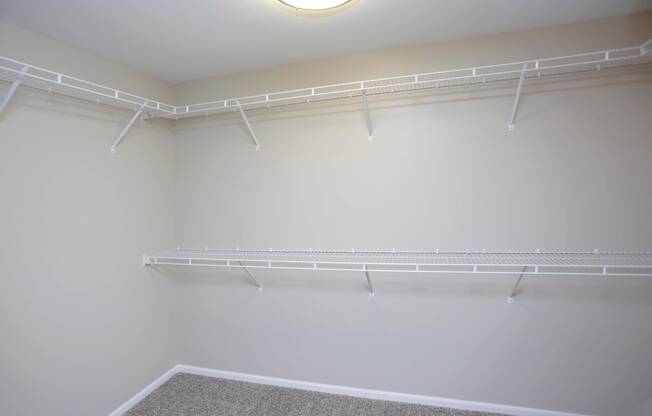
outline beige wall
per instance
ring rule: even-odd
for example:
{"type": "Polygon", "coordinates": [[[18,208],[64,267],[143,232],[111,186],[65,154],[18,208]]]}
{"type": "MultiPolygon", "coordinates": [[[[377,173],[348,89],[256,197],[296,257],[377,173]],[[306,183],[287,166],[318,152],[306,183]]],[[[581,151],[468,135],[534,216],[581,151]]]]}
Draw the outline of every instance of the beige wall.
{"type": "MultiPolygon", "coordinates": [[[[240,122],[177,126],[176,221],[178,243],[192,247],[411,249],[584,250],[599,249],[648,250],[652,249],[652,174],[649,111],[652,106],[652,78],[648,68],[647,77],[601,79],[588,88],[548,83],[545,91],[525,94],[516,132],[508,133],[505,120],[511,108],[513,88],[495,91],[494,97],[457,96],[430,103],[371,109],[377,127],[374,143],[368,143],[360,111],[302,114],[252,120],[263,146],[256,152],[240,122]]],[[[652,410],[649,388],[652,377],[652,280],[525,279],[516,305],[505,303],[513,279],[466,279],[397,275],[375,275],[376,298],[368,298],[363,274],[263,271],[255,273],[266,289],[260,293],[247,283],[244,271],[173,272],[170,279],[180,283],[178,290],[182,357],[191,365],[316,382],[601,415],[649,415],[652,410]]]]}
{"type": "MultiPolygon", "coordinates": [[[[144,251],[173,245],[172,184],[174,168],[174,140],[167,124],[139,123],[130,133],[115,156],[108,149],[131,115],[127,112],[21,88],[0,118],[0,412],[4,416],[75,416],[106,415],[179,361],[169,305],[169,283],[142,267],[140,257],[144,251]]],[[[127,88],[145,86],[143,93],[166,94],[160,83],[119,67],[0,23],[0,53],[72,73],[88,76],[96,80],[127,88]]],[[[4,96],[8,84],[0,82],[0,96],[4,96]]]]}
{"type": "Polygon", "coordinates": [[[382,50],[332,59],[309,62],[191,82],[175,85],[176,104],[197,103],[227,98],[244,96],[337,83],[418,73],[494,64],[553,56],[560,56],[598,50],[638,45],[652,37],[652,11],[649,12],[539,29],[472,38],[449,42],[428,44],[411,47],[382,50]]]}
{"type": "Polygon", "coordinates": [[[164,82],[142,74],[128,67],[93,55],[88,51],[78,49],[23,29],[0,17],[0,55],[75,77],[157,100],[173,104],[174,92],[171,86],[164,82]]]}
{"type": "MultiPolygon", "coordinates": [[[[263,146],[256,153],[238,116],[230,115],[167,123],[140,122],[113,156],[107,149],[129,118],[129,113],[21,89],[0,120],[0,264],[0,334],[0,414],[104,415],[176,363],[333,384],[602,415],[650,415],[652,283],[639,280],[527,279],[515,305],[505,303],[512,279],[466,279],[395,275],[374,276],[378,295],[368,298],[363,276],[345,273],[260,272],[266,290],[257,292],[238,270],[208,272],[142,268],[139,255],[175,245],[224,247],[462,249],[652,249],[649,111],[652,106],[652,75],[647,67],[527,84],[515,133],[505,131],[515,89],[512,84],[479,90],[371,101],[376,141],[368,144],[360,103],[326,104],[250,114],[263,146]]],[[[581,24],[371,53],[171,86],[0,21],[0,54],[177,104],[319,84],[634,45],[652,36],[652,12],[581,24]]]]}
{"type": "MultiPolygon", "coordinates": [[[[430,97],[371,100],[371,115],[375,128],[375,142],[368,143],[360,102],[304,106],[249,113],[262,147],[257,153],[238,115],[184,121],[176,123],[176,234],[180,245],[197,247],[409,249],[584,250],[598,249],[652,250],[652,171],[649,115],[652,104],[652,74],[649,67],[640,72],[619,71],[526,84],[515,132],[505,129],[513,101],[514,83],[473,91],[453,91],[430,97]]],[[[243,271],[167,272],[178,285],[182,354],[185,364],[308,381],[599,415],[649,415],[652,411],[650,384],[652,377],[652,282],[638,280],[526,279],[516,304],[505,303],[513,279],[466,279],[397,275],[375,275],[376,298],[368,298],[363,275],[352,273],[261,271],[256,274],[266,288],[260,293],[247,283],[243,271]]],[[[183,102],[355,79],[635,45],[652,36],[652,13],[640,16],[343,58],[322,63],[309,63],[185,85],[179,89],[183,102]]]]}

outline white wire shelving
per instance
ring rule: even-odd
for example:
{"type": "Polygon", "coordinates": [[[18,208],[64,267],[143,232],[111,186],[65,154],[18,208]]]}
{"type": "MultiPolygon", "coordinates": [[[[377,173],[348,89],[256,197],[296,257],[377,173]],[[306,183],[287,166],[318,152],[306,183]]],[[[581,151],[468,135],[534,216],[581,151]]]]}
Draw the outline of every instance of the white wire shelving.
{"type": "Polygon", "coordinates": [[[153,99],[147,98],[71,76],[46,69],[6,57],[0,55],[0,80],[12,82],[18,81],[18,85],[31,87],[37,89],[66,96],[83,99],[92,102],[131,110],[135,110],[144,105],[146,110],[161,115],[174,115],[176,107],[153,99]]]}
{"type": "Polygon", "coordinates": [[[435,90],[450,87],[476,86],[498,81],[518,80],[523,73],[525,78],[566,74],[576,72],[593,71],[616,66],[632,65],[652,62],[650,54],[652,39],[642,45],[624,48],[592,52],[566,56],[536,59],[531,60],[426,73],[414,74],[385,78],[327,85],[220,100],[177,107],[175,114],[177,118],[234,111],[240,106],[246,109],[258,109],[339,99],[345,99],[372,95],[424,90],[435,90]]]}
{"type": "Polygon", "coordinates": [[[183,266],[241,268],[258,288],[263,289],[249,269],[265,269],[360,272],[365,274],[371,296],[375,294],[370,273],[420,273],[456,276],[513,276],[518,277],[507,299],[511,303],[524,276],[537,277],[580,277],[597,278],[652,277],[652,252],[639,253],[597,252],[546,252],[432,251],[356,251],[280,250],[203,249],[179,249],[143,256],[143,264],[149,266],[183,266]]]}
{"type": "Polygon", "coordinates": [[[565,56],[543,58],[514,62],[384,78],[310,87],[299,89],[266,93],[252,96],[222,99],[196,104],[172,105],[53,71],[9,58],[0,56],[0,80],[12,83],[0,105],[0,113],[10,100],[18,87],[22,85],[50,92],[135,111],[134,115],[112,147],[113,152],[138,117],[178,119],[239,111],[257,148],[260,144],[244,111],[342,99],[361,98],[364,104],[365,118],[370,140],[373,136],[373,128],[369,114],[367,96],[426,90],[435,91],[451,87],[464,87],[479,86],[500,81],[519,80],[508,126],[511,131],[514,127],[519,97],[525,80],[581,72],[601,70],[607,68],[652,63],[652,38],[641,45],[565,56]]]}

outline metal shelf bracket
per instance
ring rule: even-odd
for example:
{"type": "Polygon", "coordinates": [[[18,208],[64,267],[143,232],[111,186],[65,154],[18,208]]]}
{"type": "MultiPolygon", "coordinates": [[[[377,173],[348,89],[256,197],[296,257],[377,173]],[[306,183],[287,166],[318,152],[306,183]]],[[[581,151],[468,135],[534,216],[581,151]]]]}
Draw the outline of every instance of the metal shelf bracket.
{"type": "Polygon", "coordinates": [[[263,289],[262,285],[261,285],[249,270],[243,265],[241,261],[238,261],[238,263],[246,273],[251,280],[258,289],[260,291],[264,290],[263,289]]]}
{"type": "Polygon", "coordinates": [[[146,101],[137,109],[134,115],[110,148],[111,153],[114,154],[117,152],[117,147],[138,118],[139,118],[148,104],[148,101],[146,101]]]}
{"type": "Polygon", "coordinates": [[[527,270],[527,266],[524,266],[522,270],[522,274],[520,274],[515,283],[507,299],[508,303],[514,303],[514,297],[516,294],[518,288],[523,278],[525,273],[527,270]]]}
{"type": "Polygon", "coordinates": [[[3,111],[13,97],[16,91],[23,79],[28,70],[28,66],[23,66],[19,73],[16,76],[16,77],[10,86],[5,96],[0,104],[0,115],[3,111]]]}
{"type": "Polygon", "coordinates": [[[256,150],[260,150],[260,145],[258,141],[255,133],[250,123],[246,114],[243,109],[239,100],[235,103],[237,103],[237,107],[241,116],[243,119],[248,129],[250,134],[253,141],[256,146],[256,150]]]}
{"type": "Polygon", "coordinates": [[[370,116],[368,101],[368,97],[366,91],[362,89],[362,94],[364,107],[365,119],[366,124],[368,133],[368,139],[370,142],[374,140],[373,133],[373,127],[372,122],[370,116]]]}
{"type": "Polygon", "coordinates": [[[527,69],[527,63],[523,64],[517,88],[514,102],[510,120],[508,124],[508,130],[512,132],[515,128],[515,120],[517,113],[519,101],[524,81],[526,69],[527,69]]]}
{"type": "Polygon", "coordinates": [[[652,39],[649,40],[641,45],[640,48],[640,52],[641,56],[644,56],[648,54],[652,49],[652,39]]]}
{"type": "Polygon", "coordinates": [[[370,292],[369,295],[370,297],[374,297],[375,295],[374,287],[373,286],[370,276],[368,269],[367,271],[367,267],[365,264],[364,269],[369,291],[370,292]]]}

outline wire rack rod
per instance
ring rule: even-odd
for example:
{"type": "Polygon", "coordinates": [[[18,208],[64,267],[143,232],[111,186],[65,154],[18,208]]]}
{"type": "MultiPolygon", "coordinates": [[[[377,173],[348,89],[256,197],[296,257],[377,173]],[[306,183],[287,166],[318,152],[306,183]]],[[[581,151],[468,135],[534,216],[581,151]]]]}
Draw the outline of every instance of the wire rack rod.
{"type": "Polygon", "coordinates": [[[179,118],[202,116],[246,109],[269,108],[288,105],[350,98],[364,95],[376,95],[454,87],[476,86],[495,82],[519,79],[523,71],[525,78],[540,77],[598,70],[605,68],[641,64],[652,62],[652,39],[637,46],[564,56],[544,58],[507,63],[359,81],[274,92],[244,97],[223,99],[196,104],[172,105],[53,71],[5,57],[0,56],[0,79],[11,82],[22,74],[22,85],[135,111],[143,106],[148,117],[179,118]]]}

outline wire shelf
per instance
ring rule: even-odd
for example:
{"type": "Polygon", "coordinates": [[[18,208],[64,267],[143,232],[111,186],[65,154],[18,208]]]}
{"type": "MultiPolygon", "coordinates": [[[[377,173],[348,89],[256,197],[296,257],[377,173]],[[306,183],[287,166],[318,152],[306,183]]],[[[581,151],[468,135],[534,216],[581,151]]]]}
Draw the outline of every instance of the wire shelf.
{"type": "Polygon", "coordinates": [[[652,253],[582,252],[514,252],[394,251],[352,251],[282,250],[249,250],[179,249],[179,250],[144,256],[144,264],[151,265],[196,266],[213,267],[242,267],[263,269],[348,271],[430,273],[457,275],[461,274],[502,275],[579,276],[624,277],[652,277],[652,253]]]}
{"type": "Polygon", "coordinates": [[[479,86],[500,81],[518,80],[523,72],[525,78],[536,78],[580,72],[599,70],[614,67],[652,63],[652,38],[642,45],[580,54],[450,70],[328,85],[285,91],[274,92],[244,97],[230,98],[201,103],[175,106],[32,65],[9,58],[0,56],[0,80],[10,82],[22,75],[22,84],[34,88],[112,106],[136,111],[142,106],[148,117],[160,117],[174,119],[202,116],[246,109],[270,108],[297,104],[346,99],[370,95],[380,95],[414,91],[435,90],[453,87],[479,86]]]}
{"type": "Polygon", "coordinates": [[[649,41],[639,46],[565,56],[451,70],[337,84],[213,101],[199,104],[177,107],[174,118],[180,118],[222,113],[237,110],[239,105],[246,109],[258,109],[359,97],[363,95],[376,95],[425,90],[435,90],[453,87],[479,86],[502,81],[518,80],[523,70],[526,78],[537,78],[581,72],[600,70],[608,68],[640,64],[652,62],[649,41]]]}
{"type": "Polygon", "coordinates": [[[174,114],[175,110],[174,106],[119,90],[28,64],[9,58],[0,56],[0,80],[11,82],[18,77],[22,78],[21,85],[53,93],[125,109],[135,110],[144,104],[146,110],[152,115],[164,116],[174,114]]]}

